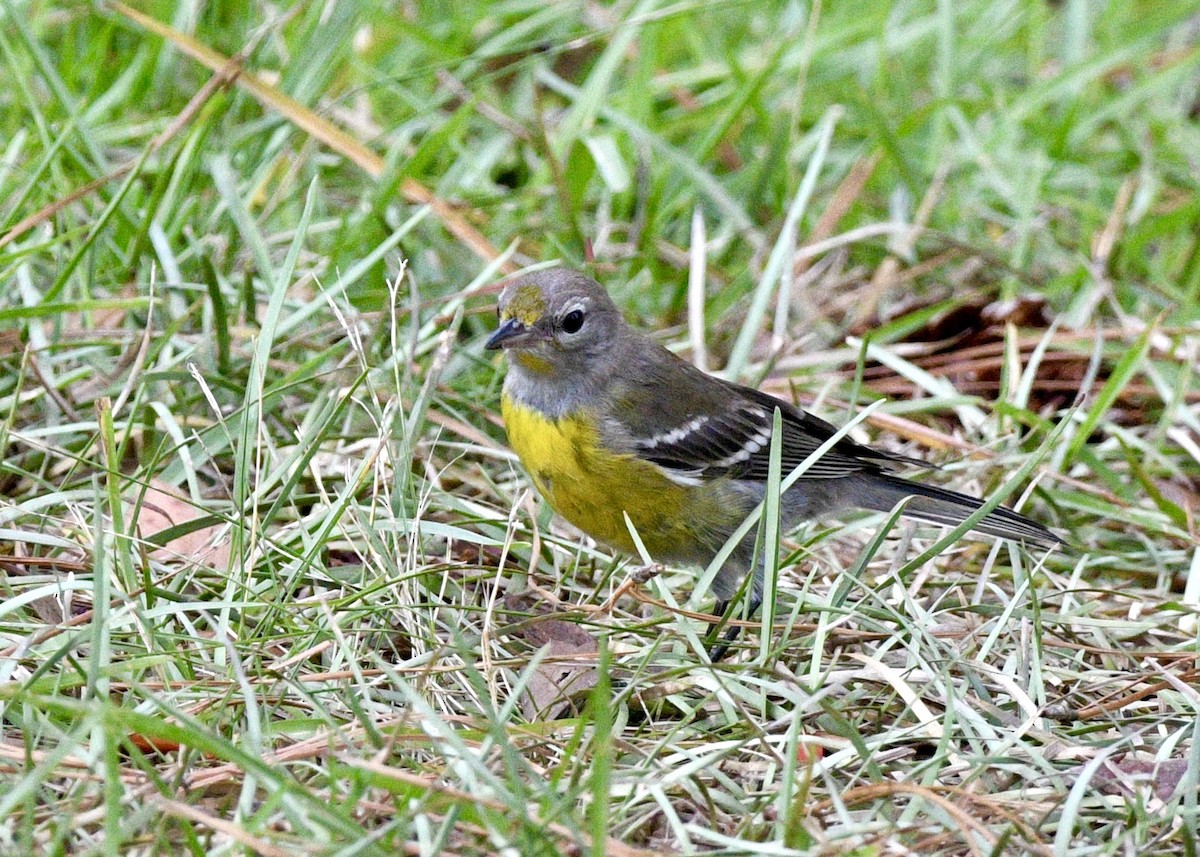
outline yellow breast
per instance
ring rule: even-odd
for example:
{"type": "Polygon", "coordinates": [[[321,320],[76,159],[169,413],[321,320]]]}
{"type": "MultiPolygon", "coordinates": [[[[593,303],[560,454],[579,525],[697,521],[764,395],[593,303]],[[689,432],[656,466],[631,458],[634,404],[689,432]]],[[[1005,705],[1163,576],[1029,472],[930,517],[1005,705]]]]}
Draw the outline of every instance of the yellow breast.
{"type": "Polygon", "coordinates": [[[605,450],[600,446],[594,420],[587,411],[552,420],[505,397],[501,404],[509,440],[540,493],[560,515],[599,541],[630,553],[636,552],[624,517],[627,513],[651,555],[657,559],[695,561],[711,549],[695,521],[696,490],[671,481],[657,467],[633,456],[605,450]]]}

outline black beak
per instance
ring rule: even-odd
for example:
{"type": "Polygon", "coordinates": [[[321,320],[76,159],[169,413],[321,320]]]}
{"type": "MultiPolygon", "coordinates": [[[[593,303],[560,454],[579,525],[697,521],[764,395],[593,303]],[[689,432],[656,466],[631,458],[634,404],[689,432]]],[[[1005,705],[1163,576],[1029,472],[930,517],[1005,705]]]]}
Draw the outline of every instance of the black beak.
{"type": "Polygon", "coordinates": [[[497,350],[503,348],[507,342],[521,336],[527,332],[526,326],[516,318],[510,318],[502,324],[491,336],[484,345],[486,350],[497,350]]]}

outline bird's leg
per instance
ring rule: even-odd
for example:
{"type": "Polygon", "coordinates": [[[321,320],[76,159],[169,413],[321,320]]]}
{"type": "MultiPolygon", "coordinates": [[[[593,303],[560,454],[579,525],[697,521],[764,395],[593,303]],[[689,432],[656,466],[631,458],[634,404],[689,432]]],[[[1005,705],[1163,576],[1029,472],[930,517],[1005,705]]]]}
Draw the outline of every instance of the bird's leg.
{"type": "MultiPolygon", "coordinates": [[[[718,598],[714,605],[712,613],[721,618],[709,624],[706,634],[707,639],[714,639],[732,616],[735,608],[734,600],[718,598]]],[[[722,659],[729,649],[725,642],[713,643],[709,649],[708,654],[711,662],[715,663],[722,659]]],[[[736,635],[737,625],[729,630],[736,635]]]]}
{"type": "MultiPolygon", "coordinates": [[[[708,652],[711,663],[716,663],[723,659],[729,651],[730,646],[740,635],[742,629],[741,625],[733,624],[726,632],[721,641],[712,647],[708,652]]],[[[732,617],[737,606],[727,601],[718,601],[713,611],[723,616],[722,622],[710,626],[709,630],[710,634],[732,617]]],[[[762,594],[751,592],[744,615],[747,619],[751,618],[757,613],[763,602],[762,594]]]]}
{"type": "Polygon", "coordinates": [[[730,600],[718,599],[715,603],[711,614],[721,617],[718,621],[709,624],[706,632],[706,636],[711,636],[718,632],[729,617],[727,614],[731,603],[730,600]]]}

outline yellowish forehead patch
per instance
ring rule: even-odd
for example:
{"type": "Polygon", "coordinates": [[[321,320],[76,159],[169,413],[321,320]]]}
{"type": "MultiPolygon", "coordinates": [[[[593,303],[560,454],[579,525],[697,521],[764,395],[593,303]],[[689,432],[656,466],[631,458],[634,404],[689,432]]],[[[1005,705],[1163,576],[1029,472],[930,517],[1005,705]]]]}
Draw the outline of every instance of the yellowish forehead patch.
{"type": "Polygon", "coordinates": [[[532,326],[545,315],[547,307],[543,292],[535,285],[525,285],[516,289],[511,298],[507,301],[502,313],[503,319],[515,319],[527,326],[532,326]]]}

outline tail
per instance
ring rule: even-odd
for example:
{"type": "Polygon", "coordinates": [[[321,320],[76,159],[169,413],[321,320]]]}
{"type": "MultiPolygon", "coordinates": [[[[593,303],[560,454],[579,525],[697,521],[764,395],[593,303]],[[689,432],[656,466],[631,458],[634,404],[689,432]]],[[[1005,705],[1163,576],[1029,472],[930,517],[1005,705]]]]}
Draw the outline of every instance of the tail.
{"type": "MultiPolygon", "coordinates": [[[[903,514],[911,518],[952,527],[958,525],[983,505],[982,501],[960,493],[907,480],[887,474],[873,474],[859,477],[854,490],[853,502],[861,508],[885,512],[891,511],[902,499],[912,498],[905,504],[903,514]]],[[[1060,544],[1063,540],[1044,526],[1022,515],[999,506],[974,525],[973,531],[1002,538],[1049,547],[1060,544]]]]}

